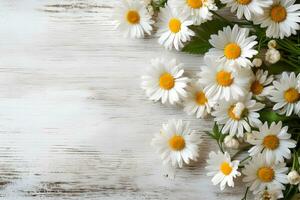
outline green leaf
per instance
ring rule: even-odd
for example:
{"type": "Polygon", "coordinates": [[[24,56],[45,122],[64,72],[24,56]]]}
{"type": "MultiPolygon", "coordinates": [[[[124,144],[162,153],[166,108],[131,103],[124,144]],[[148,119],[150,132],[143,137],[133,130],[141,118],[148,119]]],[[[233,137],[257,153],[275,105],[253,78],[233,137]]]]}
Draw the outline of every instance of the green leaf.
{"type": "Polygon", "coordinates": [[[182,51],[185,52],[193,54],[203,54],[207,52],[212,46],[209,42],[209,40],[212,34],[217,34],[217,32],[223,28],[223,27],[228,25],[223,21],[219,19],[214,19],[210,21],[208,21],[198,26],[190,26],[191,29],[195,32],[196,36],[192,38],[192,40],[186,44],[182,51]]]}
{"type": "Polygon", "coordinates": [[[221,134],[219,140],[221,143],[223,142],[225,138],[228,134],[224,134],[220,133],[221,134]]]}
{"type": "MultiPolygon", "coordinates": [[[[292,200],[299,200],[300,198],[300,193],[298,193],[294,195],[291,199],[292,200]]],[[[299,1],[299,3],[300,3],[300,2],[299,1]]]]}
{"type": "Polygon", "coordinates": [[[226,4],[222,4],[221,1],[218,0],[216,1],[215,2],[217,6],[219,10],[220,9],[224,7],[225,7],[226,4]]]}
{"type": "Polygon", "coordinates": [[[282,61],[280,61],[276,63],[268,66],[266,66],[262,67],[266,70],[269,70],[267,71],[271,74],[277,75],[275,74],[280,74],[285,71],[295,71],[295,68],[290,65],[289,65],[282,61]]]}
{"type": "Polygon", "coordinates": [[[211,20],[204,23],[198,26],[191,26],[190,28],[195,32],[197,36],[204,41],[205,41],[209,40],[212,34],[217,34],[217,32],[228,25],[230,25],[229,24],[218,18],[211,20]]]}
{"type": "Polygon", "coordinates": [[[184,52],[186,52],[192,54],[205,54],[211,47],[211,46],[208,42],[204,42],[201,40],[196,40],[198,39],[194,40],[193,40],[186,45],[182,50],[184,52]]]}
{"type": "Polygon", "coordinates": [[[213,129],[214,136],[215,135],[219,135],[219,128],[217,124],[218,123],[215,123],[213,129]]]}
{"type": "Polygon", "coordinates": [[[151,4],[155,11],[159,11],[160,8],[165,6],[165,5],[167,2],[167,0],[160,0],[156,1],[151,1],[151,4]]]}
{"type": "Polygon", "coordinates": [[[213,139],[217,140],[218,139],[214,136],[215,135],[207,131],[203,132],[205,133],[213,139]]]}
{"type": "Polygon", "coordinates": [[[284,116],[282,116],[271,110],[265,109],[259,112],[260,114],[260,119],[263,121],[267,121],[270,125],[270,123],[274,122],[278,123],[277,122],[286,120],[286,117],[284,116]]]}

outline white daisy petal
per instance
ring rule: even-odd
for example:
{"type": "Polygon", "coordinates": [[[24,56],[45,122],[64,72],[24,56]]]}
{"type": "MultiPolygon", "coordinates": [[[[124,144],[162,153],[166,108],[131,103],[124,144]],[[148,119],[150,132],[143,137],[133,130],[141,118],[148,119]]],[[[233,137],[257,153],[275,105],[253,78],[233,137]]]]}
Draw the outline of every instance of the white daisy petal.
{"type": "Polygon", "coordinates": [[[224,31],[219,31],[217,35],[211,35],[211,39],[209,41],[213,47],[204,55],[215,58],[216,61],[223,63],[227,65],[237,65],[243,67],[248,68],[252,66],[251,58],[259,52],[253,49],[253,46],[257,44],[256,40],[256,36],[249,37],[249,29],[245,28],[239,28],[238,25],[235,25],[232,30],[229,25],[222,30],[224,31]]]}
{"type": "Polygon", "coordinates": [[[172,165],[174,167],[179,166],[177,167],[182,167],[184,163],[189,164],[191,160],[195,161],[199,155],[197,149],[202,140],[201,141],[200,135],[196,134],[194,131],[189,128],[189,124],[184,122],[181,120],[170,120],[167,124],[163,124],[160,134],[156,134],[152,140],[151,144],[157,151],[160,154],[164,164],[168,165],[172,165]],[[163,148],[163,152],[161,151],[163,148]]]}
{"type": "Polygon", "coordinates": [[[236,161],[231,161],[230,155],[226,152],[224,154],[219,151],[218,153],[212,152],[210,152],[209,157],[207,161],[208,165],[207,164],[206,168],[209,172],[208,171],[208,176],[213,176],[212,181],[213,185],[221,184],[220,185],[220,190],[224,190],[226,186],[226,184],[230,187],[234,187],[234,184],[233,179],[242,174],[236,170],[238,169],[239,161],[235,160],[236,161]]]}
{"type": "Polygon", "coordinates": [[[296,141],[289,139],[291,135],[287,133],[287,127],[281,127],[283,123],[279,122],[278,124],[272,123],[270,127],[271,128],[265,128],[269,125],[265,121],[264,125],[259,127],[259,131],[254,132],[252,137],[251,138],[248,142],[254,146],[249,150],[250,156],[256,156],[260,154],[261,153],[266,156],[266,162],[270,163],[273,162],[277,163],[282,162],[284,158],[288,159],[291,157],[291,153],[289,149],[295,147],[296,141]],[[255,151],[255,149],[264,149],[261,151],[255,151]]]}
{"type": "Polygon", "coordinates": [[[182,64],[173,59],[169,60],[162,58],[158,58],[151,61],[152,66],[147,70],[149,75],[142,76],[142,80],[141,87],[145,90],[146,94],[151,100],[158,101],[160,100],[164,104],[168,102],[171,104],[179,103],[182,99],[186,97],[186,92],[185,90],[187,86],[189,79],[183,76],[184,72],[182,64]]]}
{"type": "Polygon", "coordinates": [[[175,9],[171,9],[167,4],[165,7],[160,9],[160,12],[158,18],[159,18],[157,35],[159,36],[158,42],[162,45],[167,49],[170,50],[174,48],[179,51],[183,46],[183,42],[187,42],[192,38],[190,37],[195,35],[193,31],[188,28],[188,26],[193,24],[193,22],[189,19],[187,15],[184,11],[176,12],[175,9]]]}
{"type": "Polygon", "coordinates": [[[143,38],[145,34],[145,33],[150,34],[152,30],[152,24],[154,24],[154,20],[151,20],[151,16],[148,12],[145,5],[141,2],[137,0],[123,0],[120,5],[116,6],[116,10],[114,13],[114,17],[116,21],[117,27],[117,29],[123,32],[125,37],[138,38],[143,38]]]}
{"type": "Polygon", "coordinates": [[[270,5],[262,9],[265,11],[260,15],[254,15],[253,20],[254,24],[259,24],[263,28],[267,27],[266,34],[268,37],[275,38],[279,38],[283,39],[284,37],[288,37],[293,34],[297,34],[297,32],[296,31],[300,29],[299,23],[300,21],[299,17],[300,15],[300,8],[299,4],[295,4],[294,5],[295,1],[280,0],[276,0],[270,5]]]}

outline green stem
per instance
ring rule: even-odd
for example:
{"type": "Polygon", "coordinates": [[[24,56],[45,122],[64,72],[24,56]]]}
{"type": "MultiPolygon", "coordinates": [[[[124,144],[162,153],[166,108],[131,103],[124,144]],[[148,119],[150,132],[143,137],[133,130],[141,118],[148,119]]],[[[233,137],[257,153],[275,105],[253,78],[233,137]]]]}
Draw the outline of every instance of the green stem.
{"type": "Polygon", "coordinates": [[[281,61],[282,61],[290,65],[296,69],[297,69],[296,72],[300,72],[300,69],[297,68],[300,68],[299,66],[291,62],[283,57],[281,57],[281,61]]]}
{"type": "Polygon", "coordinates": [[[232,27],[234,24],[232,22],[220,15],[216,12],[215,11],[211,11],[211,12],[222,20],[231,25],[232,27]]]}
{"type": "Polygon", "coordinates": [[[247,187],[243,198],[240,200],[247,200],[247,196],[249,189],[249,187],[247,187]]]}
{"type": "Polygon", "coordinates": [[[242,161],[241,159],[240,164],[244,162],[250,158],[252,157],[250,156],[245,157],[242,161]]]}
{"type": "Polygon", "coordinates": [[[235,153],[232,157],[232,159],[233,159],[241,153],[243,152],[250,147],[252,146],[250,145],[246,145],[248,146],[245,146],[235,153]]]}
{"type": "Polygon", "coordinates": [[[221,143],[218,141],[217,142],[217,143],[222,153],[224,154],[224,150],[221,143]]]}

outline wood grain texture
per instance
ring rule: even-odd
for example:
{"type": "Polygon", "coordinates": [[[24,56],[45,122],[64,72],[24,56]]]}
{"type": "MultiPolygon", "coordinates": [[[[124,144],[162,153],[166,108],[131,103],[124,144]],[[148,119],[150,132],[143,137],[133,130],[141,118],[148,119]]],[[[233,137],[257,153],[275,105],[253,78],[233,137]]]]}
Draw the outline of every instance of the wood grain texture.
{"type": "Polygon", "coordinates": [[[148,101],[140,87],[140,77],[149,63],[150,59],[159,56],[175,56],[184,63],[188,74],[192,74],[198,70],[202,61],[201,57],[175,52],[168,52],[157,44],[157,38],[152,37],[142,40],[130,40],[122,38],[120,33],[114,31],[114,25],[110,17],[113,11],[113,6],[120,1],[102,0],[7,0],[0,2],[0,180],[0,198],[5,200],[70,199],[139,199],[223,199],[241,199],[243,187],[238,187],[220,192],[218,187],[214,187],[206,176],[205,161],[210,150],[217,149],[213,141],[205,136],[200,150],[201,154],[199,161],[176,172],[175,179],[166,178],[158,155],[154,153],[150,143],[153,134],[159,131],[161,123],[173,118],[191,121],[192,127],[200,132],[211,129],[212,124],[211,120],[197,120],[193,117],[189,117],[179,108],[170,107],[148,101]]]}

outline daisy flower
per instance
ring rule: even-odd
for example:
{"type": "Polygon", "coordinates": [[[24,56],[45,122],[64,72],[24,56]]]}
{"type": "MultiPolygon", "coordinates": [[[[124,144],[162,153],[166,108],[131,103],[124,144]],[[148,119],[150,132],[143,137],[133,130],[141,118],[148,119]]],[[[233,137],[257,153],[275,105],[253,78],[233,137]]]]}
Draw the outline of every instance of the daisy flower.
{"type": "Polygon", "coordinates": [[[214,57],[216,60],[226,64],[236,64],[242,67],[248,67],[253,66],[252,61],[251,63],[250,59],[259,52],[254,49],[254,47],[257,43],[256,38],[256,36],[249,36],[249,28],[239,28],[238,25],[235,25],[232,30],[230,26],[224,27],[222,32],[221,29],[216,36],[216,34],[211,35],[211,39],[209,41],[213,47],[205,54],[208,56],[214,57]]]}
{"type": "Polygon", "coordinates": [[[152,146],[156,148],[158,153],[160,154],[164,164],[170,164],[174,167],[178,166],[181,168],[183,165],[183,163],[189,164],[190,160],[196,161],[198,156],[199,156],[198,151],[198,147],[201,142],[200,135],[197,134],[189,128],[189,123],[185,123],[181,120],[170,120],[167,124],[163,124],[162,128],[160,133],[155,135],[151,142],[152,146]]]}
{"type": "Polygon", "coordinates": [[[212,181],[213,185],[216,185],[220,183],[220,189],[224,191],[226,184],[230,187],[234,187],[234,183],[233,179],[242,174],[238,171],[239,161],[237,160],[231,161],[231,159],[229,153],[225,152],[224,154],[219,151],[218,153],[212,152],[210,152],[209,157],[207,161],[208,165],[206,168],[209,172],[206,174],[209,176],[213,176],[212,181]]]}
{"type": "Polygon", "coordinates": [[[273,81],[274,88],[275,88],[270,94],[270,100],[276,103],[273,108],[273,110],[279,110],[279,114],[286,114],[286,116],[290,116],[292,113],[300,115],[300,74],[296,77],[295,73],[293,72],[288,75],[286,72],[283,72],[279,81],[273,81]]]}
{"type": "Polygon", "coordinates": [[[192,35],[193,36],[196,34],[191,30],[187,27],[193,24],[193,20],[189,20],[189,14],[185,12],[178,12],[174,9],[172,9],[167,5],[166,4],[165,8],[161,8],[158,16],[159,20],[158,24],[159,30],[158,28],[157,34],[159,37],[158,42],[162,45],[163,45],[166,49],[171,50],[174,46],[176,50],[179,50],[184,46],[183,43],[190,40],[192,35]]]}
{"type": "Polygon", "coordinates": [[[268,71],[264,71],[260,69],[258,70],[257,70],[255,74],[255,78],[251,84],[250,90],[253,94],[254,97],[259,100],[264,100],[265,97],[270,95],[271,90],[272,92],[273,86],[269,84],[271,84],[273,80],[273,76],[272,75],[268,76],[268,71]]]}
{"type": "Polygon", "coordinates": [[[251,99],[251,93],[244,97],[237,100],[226,101],[221,103],[215,107],[215,111],[211,113],[215,117],[215,121],[219,124],[224,125],[222,129],[222,134],[228,133],[232,136],[236,135],[238,137],[244,137],[244,130],[250,133],[251,129],[250,125],[253,127],[257,127],[263,123],[259,119],[259,114],[257,111],[261,110],[264,106],[264,104],[257,102],[251,99]]]}
{"type": "Polygon", "coordinates": [[[146,94],[150,99],[155,101],[155,102],[160,100],[164,105],[167,101],[172,104],[177,103],[183,98],[187,96],[185,89],[187,85],[188,78],[183,76],[184,71],[183,68],[183,64],[177,63],[176,59],[167,60],[163,58],[159,58],[151,60],[152,67],[147,69],[148,75],[142,77],[142,89],[146,90],[146,94]]]}
{"type": "Polygon", "coordinates": [[[290,140],[291,136],[288,132],[287,134],[288,126],[282,127],[282,122],[280,121],[276,125],[274,121],[269,128],[266,121],[263,126],[259,127],[259,131],[252,131],[253,136],[248,142],[254,146],[248,151],[251,157],[262,153],[265,157],[267,162],[270,163],[273,161],[277,162],[284,162],[284,158],[289,159],[291,158],[291,151],[288,149],[296,147],[296,141],[291,139],[290,140]]]}
{"type": "Polygon", "coordinates": [[[150,35],[152,30],[152,26],[151,26],[154,22],[151,18],[151,17],[143,3],[137,0],[123,0],[121,4],[117,7],[115,12],[115,16],[117,23],[117,29],[123,32],[125,37],[138,38],[143,38],[145,34],[146,33],[150,35]]]}
{"type": "Polygon", "coordinates": [[[279,188],[273,188],[272,190],[268,190],[266,189],[258,192],[255,196],[255,200],[275,200],[283,198],[283,194],[281,189],[279,188]]]}
{"type": "Polygon", "coordinates": [[[200,24],[212,19],[213,13],[209,12],[212,10],[214,11],[218,9],[214,1],[215,0],[170,0],[169,2],[171,3],[168,3],[177,9],[177,10],[182,9],[184,10],[182,11],[189,13],[194,25],[200,25],[200,24]]]}
{"type": "Polygon", "coordinates": [[[196,114],[197,119],[198,118],[202,118],[206,116],[206,115],[210,113],[212,108],[215,103],[215,101],[208,99],[205,94],[203,90],[203,86],[198,82],[193,82],[189,88],[188,86],[188,97],[184,99],[184,110],[190,115],[196,114]]]}
{"type": "Polygon", "coordinates": [[[231,12],[233,12],[237,11],[237,15],[238,19],[241,19],[244,15],[247,20],[251,20],[255,15],[262,15],[264,11],[263,12],[263,8],[265,8],[271,5],[272,4],[272,0],[221,0],[222,3],[227,5],[225,6],[227,7],[231,7],[231,12]]]}
{"type": "Polygon", "coordinates": [[[205,57],[205,65],[201,67],[201,71],[199,74],[200,77],[199,82],[206,87],[204,87],[204,91],[206,95],[209,99],[218,100],[224,99],[228,101],[231,99],[237,99],[242,96],[244,96],[249,89],[250,85],[250,80],[252,71],[247,69],[235,69],[234,67],[220,63],[214,62],[216,61],[209,57],[205,57]]]}
{"type": "Polygon", "coordinates": [[[288,167],[286,167],[284,162],[278,163],[277,164],[273,162],[271,163],[267,163],[265,158],[263,155],[259,154],[258,156],[252,157],[252,160],[247,163],[242,171],[242,172],[245,176],[242,180],[247,183],[247,185],[251,187],[249,189],[255,193],[255,194],[265,190],[266,189],[272,191],[270,190],[275,190],[279,189],[282,190],[286,187],[282,184],[287,184],[288,182],[286,173],[288,172],[288,167]]]}
{"type": "Polygon", "coordinates": [[[266,33],[267,37],[275,38],[279,38],[283,39],[284,37],[288,37],[293,34],[296,35],[298,30],[300,29],[300,24],[299,26],[300,18],[300,4],[294,4],[296,0],[273,0],[273,4],[265,8],[263,14],[254,16],[253,20],[254,24],[259,24],[263,28],[267,28],[266,33]]]}

